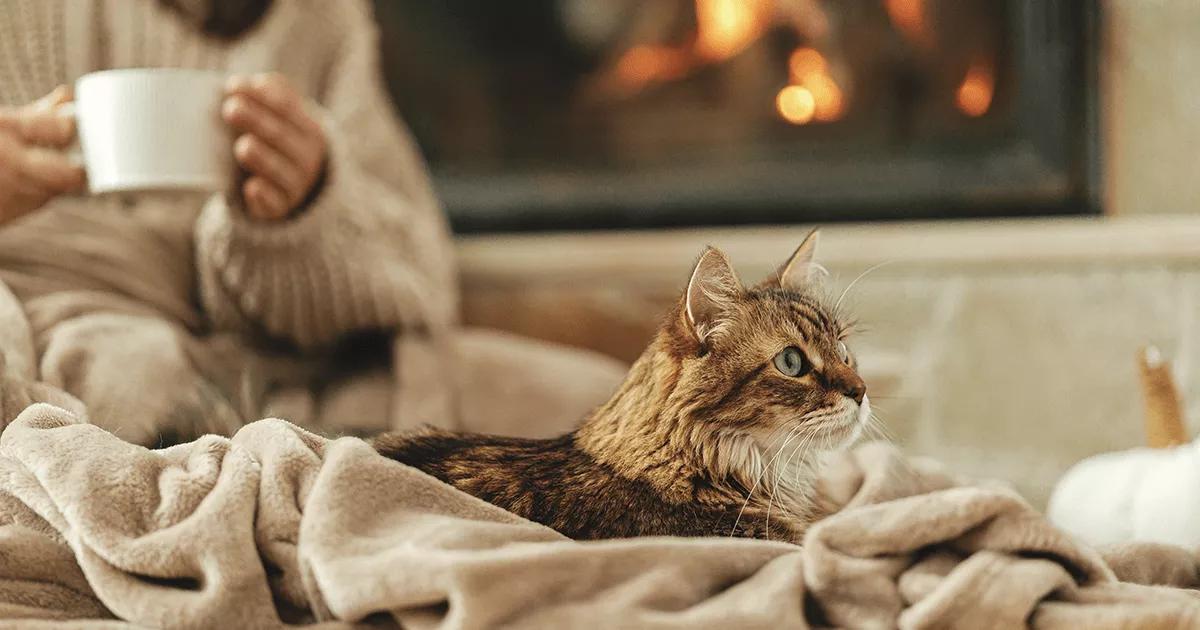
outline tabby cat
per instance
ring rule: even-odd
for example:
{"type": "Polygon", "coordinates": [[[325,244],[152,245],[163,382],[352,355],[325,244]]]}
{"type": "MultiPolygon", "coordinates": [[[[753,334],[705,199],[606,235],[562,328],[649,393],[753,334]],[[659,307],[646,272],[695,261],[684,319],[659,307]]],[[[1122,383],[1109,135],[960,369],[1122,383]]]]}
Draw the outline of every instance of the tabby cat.
{"type": "Polygon", "coordinates": [[[557,438],[537,440],[426,430],[377,436],[372,443],[382,454],[419,469],[463,491],[579,540],[654,535],[699,536],[736,536],[796,541],[817,512],[813,486],[815,462],[822,453],[855,440],[870,415],[866,389],[844,340],[849,329],[822,302],[813,287],[817,238],[815,230],[771,277],[753,288],[744,289],[722,251],[709,247],[698,259],[684,294],[614,396],[585,419],[579,429],[557,438]]]}

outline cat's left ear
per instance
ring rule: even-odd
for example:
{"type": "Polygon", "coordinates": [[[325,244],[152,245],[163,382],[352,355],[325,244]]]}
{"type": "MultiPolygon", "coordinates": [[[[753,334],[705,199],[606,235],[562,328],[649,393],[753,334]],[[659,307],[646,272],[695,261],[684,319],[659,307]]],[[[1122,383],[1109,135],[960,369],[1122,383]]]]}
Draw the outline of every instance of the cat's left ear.
{"type": "Polygon", "coordinates": [[[705,250],[694,267],[685,295],[685,315],[687,324],[698,342],[703,345],[710,335],[725,322],[736,300],[745,291],[727,258],[720,250],[709,246],[705,250]]]}
{"type": "Polygon", "coordinates": [[[819,238],[819,230],[813,229],[785,262],[770,276],[758,286],[763,287],[777,287],[792,290],[803,290],[819,279],[824,270],[815,260],[819,238]]]}

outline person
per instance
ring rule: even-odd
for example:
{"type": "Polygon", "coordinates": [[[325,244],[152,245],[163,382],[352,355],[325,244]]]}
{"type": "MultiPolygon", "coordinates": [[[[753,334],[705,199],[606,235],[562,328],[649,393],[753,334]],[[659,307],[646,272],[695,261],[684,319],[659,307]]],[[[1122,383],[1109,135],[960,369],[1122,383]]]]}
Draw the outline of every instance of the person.
{"type": "Polygon", "coordinates": [[[10,291],[24,312],[33,341],[34,378],[81,400],[90,420],[132,441],[154,445],[210,432],[228,433],[255,416],[273,413],[333,431],[369,432],[428,423],[531,435],[566,426],[607,397],[624,373],[620,363],[593,354],[460,326],[452,242],[418,151],[394,113],[381,83],[376,29],[368,2],[318,0],[0,0],[0,292],[10,291]],[[71,99],[70,83],[87,72],[125,67],[175,67],[219,70],[229,75],[221,116],[235,134],[234,156],[244,176],[235,190],[209,196],[181,193],[87,196],[84,173],[64,151],[74,139],[74,123],[61,106],[71,99]],[[365,370],[362,348],[378,348],[371,331],[384,331],[391,340],[378,367],[365,370]]]}

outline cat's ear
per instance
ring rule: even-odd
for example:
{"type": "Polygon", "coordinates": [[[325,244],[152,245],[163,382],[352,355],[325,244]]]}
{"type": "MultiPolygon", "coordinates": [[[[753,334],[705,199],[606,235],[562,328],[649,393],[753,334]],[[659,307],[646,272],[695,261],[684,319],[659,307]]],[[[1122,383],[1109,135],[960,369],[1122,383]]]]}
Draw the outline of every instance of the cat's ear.
{"type": "Polygon", "coordinates": [[[759,286],[777,287],[792,290],[802,290],[819,279],[825,269],[815,261],[819,240],[819,230],[813,229],[785,262],[759,286]]]}
{"type": "Polygon", "coordinates": [[[709,245],[701,255],[692,272],[685,295],[685,315],[688,326],[698,342],[703,343],[727,318],[735,302],[744,290],[729,261],[721,251],[709,245]]]}

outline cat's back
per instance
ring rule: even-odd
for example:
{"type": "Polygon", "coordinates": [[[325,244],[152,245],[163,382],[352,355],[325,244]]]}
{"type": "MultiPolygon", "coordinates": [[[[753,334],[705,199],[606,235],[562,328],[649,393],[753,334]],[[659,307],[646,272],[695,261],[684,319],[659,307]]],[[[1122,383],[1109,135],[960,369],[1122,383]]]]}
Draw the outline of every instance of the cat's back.
{"type": "Polygon", "coordinates": [[[670,504],[645,481],[623,477],[576,446],[573,433],[547,440],[512,438],[423,428],[414,432],[385,434],[370,441],[382,455],[421,470],[465,492],[580,540],[653,535],[727,535],[733,520],[691,503],[670,504]]]}
{"type": "Polygon", "coordinates": [[[505,498],[515,500],[518,494],[531,494],[537,496],[553,496],[563,476],[586,477],[584,456],[575,449],[571,435],[542,440],[448,431],[432,428],[424,428],[410,432],[385,434],[372,439],[371,443],[382,455],[421,470],[466,492],[493,503],[502,503],[505,498]]]}

